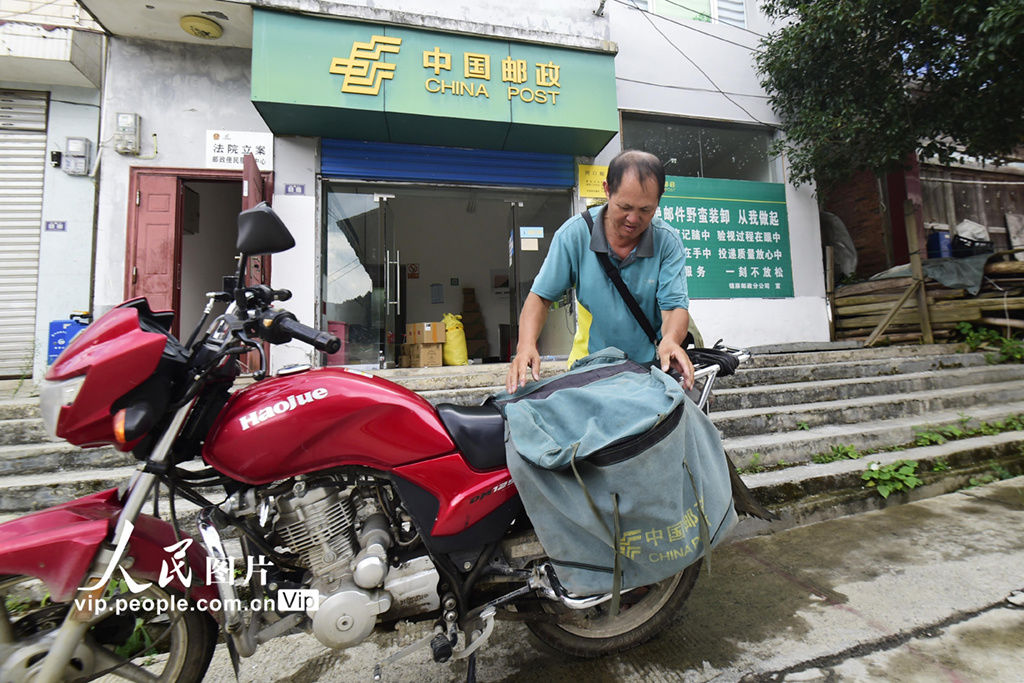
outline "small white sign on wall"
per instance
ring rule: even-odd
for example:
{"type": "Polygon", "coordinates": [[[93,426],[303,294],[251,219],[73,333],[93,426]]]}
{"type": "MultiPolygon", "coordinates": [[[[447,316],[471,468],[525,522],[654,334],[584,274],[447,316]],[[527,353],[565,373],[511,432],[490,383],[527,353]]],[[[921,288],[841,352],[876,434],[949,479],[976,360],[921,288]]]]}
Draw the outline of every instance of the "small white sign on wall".
{"type": "Polygon", "coordinates": [[[273,171],[273,134],[268,132],[233,131],[219,130],[206,130],[205,168],[241,170],[243,157],[250,152],[254,155],[259,171],[273,171]]]}

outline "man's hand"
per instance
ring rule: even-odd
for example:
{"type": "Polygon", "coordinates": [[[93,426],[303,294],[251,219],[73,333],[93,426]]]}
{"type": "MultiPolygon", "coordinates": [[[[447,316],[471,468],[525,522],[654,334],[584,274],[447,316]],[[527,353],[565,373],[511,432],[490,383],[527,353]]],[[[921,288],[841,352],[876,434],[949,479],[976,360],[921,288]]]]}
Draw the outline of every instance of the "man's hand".
{"type": "Polygon", "coordinates": [[[535,347],[518,350],[510,365],[506,380],[506,389],[509,393],[513,393],[529,381],[527,375],[529,371],[534,381],[540,380],[540,357],[537,348],[535,347]]]}
{"type": "Polygon", "coordinates": [[[537,346],[537,341],[544,326],[551,301],[542,298],[531,291],[527,297],[520,315],[519,323],[517,353],[510,366],[506,380],[506,389],[511,394],[529,381],[526,371],[530,370],[534,381],[539,380],[540,358],[537,346]]]}
{"type": "Polygon", "coordinates": [[[669,339],[663,339],[657,348],[662,371],[667,372],[671,369],[677,370],[683,376],[683,385],[685,389],[692,389],[694,384],[694,369],[693,365],[684,349],[677,343],[669,339]]]}

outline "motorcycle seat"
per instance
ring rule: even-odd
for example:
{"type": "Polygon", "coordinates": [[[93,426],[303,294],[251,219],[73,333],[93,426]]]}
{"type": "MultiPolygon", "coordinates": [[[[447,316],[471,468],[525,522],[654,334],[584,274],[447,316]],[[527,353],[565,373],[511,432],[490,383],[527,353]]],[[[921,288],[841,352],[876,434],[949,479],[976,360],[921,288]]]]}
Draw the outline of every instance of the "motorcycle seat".
{"type": "Polygon", "coordinates": [[[464,406],[446,403],[436,406],[437,413],[462,455],[470,466],[478,470],[489,470],[505,467],[506,463],[504,440],[504,419],[498,409],[491,405],[477,406],[464,406]]]}

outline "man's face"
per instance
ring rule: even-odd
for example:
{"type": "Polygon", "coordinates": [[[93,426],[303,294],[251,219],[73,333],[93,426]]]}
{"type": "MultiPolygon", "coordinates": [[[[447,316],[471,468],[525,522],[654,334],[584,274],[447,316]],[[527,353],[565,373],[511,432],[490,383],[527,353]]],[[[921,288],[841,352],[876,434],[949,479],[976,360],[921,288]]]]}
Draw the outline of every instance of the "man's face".
{"type": "Polygon", "coordinates": [[[609,237],[618,241],[633,244],[637,243],[644,231],[649,227],[659,203],[659,196],[655,181],[651,179],[642,184],[635,171],[629,170],[623,177],[616,192],[611,194],[606,180],[604,184],[604,190],[608,201],[605,218],[606,227],[609,237]]]}

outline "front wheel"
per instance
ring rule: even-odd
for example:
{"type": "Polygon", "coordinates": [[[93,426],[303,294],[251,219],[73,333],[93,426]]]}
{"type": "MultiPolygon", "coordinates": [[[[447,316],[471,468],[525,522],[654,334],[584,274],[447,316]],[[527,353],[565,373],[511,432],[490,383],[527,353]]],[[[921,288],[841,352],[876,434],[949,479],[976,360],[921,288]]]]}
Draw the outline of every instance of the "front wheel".
{"type": "Polygon", "coordinates": [[[622,594],[619,614],[610,618],[607,602],[587,610],[577,611],[560,611],[558,621],[527,621],[527,626],[542,645],[558,653],[584,658],[591,658],[624,651],[646,642],[658,634],[674,620],[695,585],[702,562],[698,561],[679,573],[658,583],[638,588],[622,594]]]}
{"type": "MultiPolygon", "coordinates": [[[[126,593],[116,580],[105,596],[112,605],[119,598],[124,598],[125,609],[111,611],[96,619],[76,649],[67,667],[64,680],[89,679],[105,675],[112,679],[161,682],[192,683],[202,680],[216,644],[217,625],[208,614],[196,610],[192,602],[186,605],[182,595],[170,589],[160,589],[155,582],[142,593],[126,593]]],[[[0,599],[4,599],[4,628],[13,636],[11,645],[0,650],[0,681],[21,683],[33,680],[40,669],[54,637],[69,610],[69,604],[50,602],[43,583],[34,578],[22,576],[0,576],[0,599]]]]}

